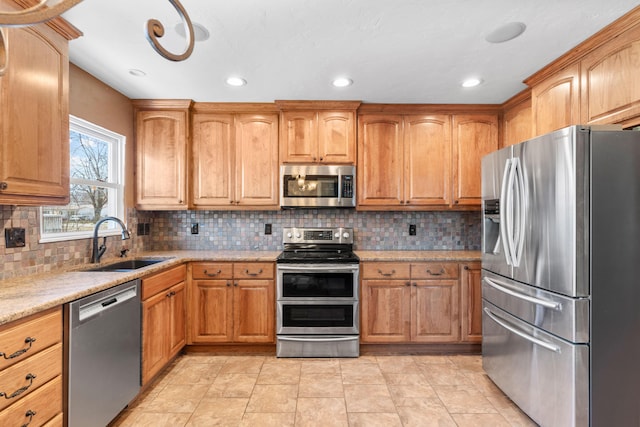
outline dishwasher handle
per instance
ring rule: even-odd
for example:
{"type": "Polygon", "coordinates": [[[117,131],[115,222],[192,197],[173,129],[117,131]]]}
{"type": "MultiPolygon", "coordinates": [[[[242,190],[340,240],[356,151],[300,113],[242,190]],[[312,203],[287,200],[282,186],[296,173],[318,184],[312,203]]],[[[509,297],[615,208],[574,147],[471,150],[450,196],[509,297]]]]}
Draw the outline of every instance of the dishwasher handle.
{"type": "Polygon", "coordinates": [[[78,312],[78,321],[83,322],[97,316],[106,311],[113,309],[122,304],[136,297],[138,293],[137,288],[137,284],[124,289],[117,293],[80,306],[78,312]]]}

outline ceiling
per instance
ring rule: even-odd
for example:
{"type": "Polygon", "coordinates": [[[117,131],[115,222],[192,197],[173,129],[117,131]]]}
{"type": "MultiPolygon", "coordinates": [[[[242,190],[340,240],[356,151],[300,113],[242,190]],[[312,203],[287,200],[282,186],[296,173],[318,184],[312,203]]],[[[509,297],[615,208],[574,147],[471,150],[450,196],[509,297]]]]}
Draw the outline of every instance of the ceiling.
{"type": "Polygon", "coordinates": [[[637,0],[228,0],[181,0],[193,21],[208,29],[210,38],[196,43],[192,56],[183,62],[172,62],[160,57],[145,38],[146,20],[156,18],[164,24],[167,33],[160,43],[174,53],[184,52],[187,42],[174,31],[181,19],[169,1],[149,0],[85,0],[62,15],[85,34],[70,43],[70,60],[75,64],[130,98],[171,98],[213,102],[271,102],[277,99],[304,100],[361,100],[368,103],[502,103],[525,88],[523,80],[638,5],[637,0]],[[510,22],[523,22],[527,28],[520,37],[503,43],[489,43],[484,38],[493,31],[510,22]],[[330,83],[337,75],[353,79],[353,86],[335,89],[330,83]],[[484,82],[475,88],[461,88],[461,82],[472,75],[481,78],[484,82]],[[224,82],[231,75],[242,77],[249,83],[242,87],[231,87],[224,82]],[[138,77],[130,74],[131,69],[143,70],[147,75],[138,77]]]}

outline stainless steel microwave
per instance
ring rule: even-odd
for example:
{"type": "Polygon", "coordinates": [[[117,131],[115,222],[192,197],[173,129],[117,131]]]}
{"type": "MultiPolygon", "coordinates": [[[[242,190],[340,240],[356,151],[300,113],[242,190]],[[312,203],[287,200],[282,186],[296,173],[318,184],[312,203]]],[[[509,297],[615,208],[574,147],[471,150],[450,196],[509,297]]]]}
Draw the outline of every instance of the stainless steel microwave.
{"type": "Polygon", "coordinates": [[[353,208],[356,204],[356,168],[352,165],[282,165],[280,171],[280,204],[282,208],[325,208],[336,207],[353,208]]]}

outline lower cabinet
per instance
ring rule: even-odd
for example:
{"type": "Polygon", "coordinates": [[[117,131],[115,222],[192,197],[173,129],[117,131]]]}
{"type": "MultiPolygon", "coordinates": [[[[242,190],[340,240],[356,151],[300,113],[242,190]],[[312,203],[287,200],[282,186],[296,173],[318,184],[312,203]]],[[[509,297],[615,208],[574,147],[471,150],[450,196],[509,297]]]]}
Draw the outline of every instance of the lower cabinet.
{"type": "Polygon", "coordinates": [[[274,264],[269,262],[217,263],[191,263],[191,276],[189,292],[191,305],[189,331],[189,344],[240,343],[273,343],[275,338],[275,299],[274,264]]]}
{"type": "Polygon", "coordinates": [[[366,343],[440,343],[481,342],[481,315],[477,311],[480,304],[479,283],[479,263],[433,262],[410,263],[406,262],[364,262],[361,266],[361,342],[366,343]]]}
{"type": "Polygon", "coordinates": [[[142,279],[142,381],[143,385],[149,382],[186,344],[186,266],[182,265],[142,279]]]}

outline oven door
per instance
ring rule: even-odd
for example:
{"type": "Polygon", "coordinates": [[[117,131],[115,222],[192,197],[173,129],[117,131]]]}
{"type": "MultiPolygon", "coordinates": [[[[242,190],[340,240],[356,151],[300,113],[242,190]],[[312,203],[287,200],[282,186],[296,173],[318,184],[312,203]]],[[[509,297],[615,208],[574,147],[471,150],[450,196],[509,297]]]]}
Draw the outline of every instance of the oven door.
{"type": "Polygon", "coordinates": [[[317,300],[317,298],[349,301],[358,300],[359,264],[277,264],[277,300],[317,300]]]}
{"type": "Polygon", "coordinates": [[[290,300],[277,302],[277,334],[311,334],[315,335],[340,334],[359,334],[359,306],[357,300],[337,302],[335,300],[317,299],[313,301],[307,300],[290,300]]]}

